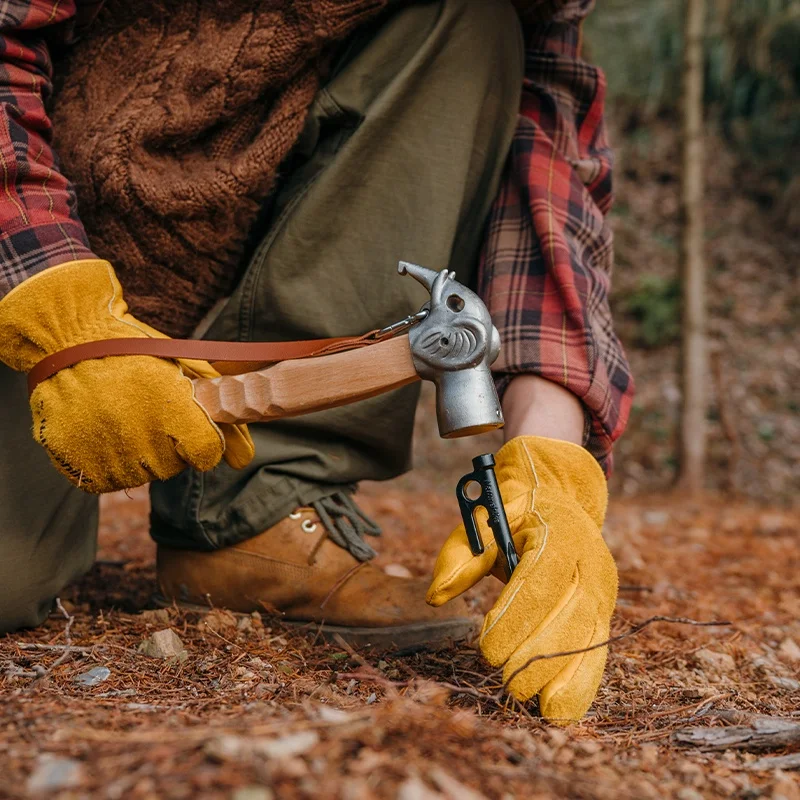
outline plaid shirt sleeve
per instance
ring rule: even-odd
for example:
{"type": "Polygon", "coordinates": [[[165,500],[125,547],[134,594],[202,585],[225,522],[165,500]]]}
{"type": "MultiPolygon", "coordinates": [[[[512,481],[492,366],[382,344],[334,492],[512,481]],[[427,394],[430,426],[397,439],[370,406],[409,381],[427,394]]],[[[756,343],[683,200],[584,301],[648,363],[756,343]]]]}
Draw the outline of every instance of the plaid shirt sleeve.
{"type": "Polygon", "coordinates": [[[95,13],[100,4],[89,0],[77,10],[75,0],[6,0],[0,3],[0,181],[0,298],[27,278],[51,266],[77,259],[93,257],[84,229],[78,218],[74,191],[59,169],[57,159],[50,145],[51,125],[45,107],[51,88],[52,71],[48,43],[53,40],[67,42],[74,33],[76,23],[95,13]]]}
{"type": "Polygon", "coordinates": [[[609,476],[612,466],[612,443],[624,431],[632,402],[634,386],[626,356],[613,328],[608,298],[612,260],[612,234],[606,219],[612,203],[611,184],[612,157],[604,131],[605,78],[601,70],[579,60],[580,20],[589,11],[591,1],[534,3],[533,7],[550,14],[549,21],[526,21],[526,71],[518,126],[499,193],[490,215],[479,272],[479,292],[489,307],[504,345],[494,370],[501,395],[515,374],[536,374],[566,387],[583,402],[587,420],[584,443],[609,476]]]}

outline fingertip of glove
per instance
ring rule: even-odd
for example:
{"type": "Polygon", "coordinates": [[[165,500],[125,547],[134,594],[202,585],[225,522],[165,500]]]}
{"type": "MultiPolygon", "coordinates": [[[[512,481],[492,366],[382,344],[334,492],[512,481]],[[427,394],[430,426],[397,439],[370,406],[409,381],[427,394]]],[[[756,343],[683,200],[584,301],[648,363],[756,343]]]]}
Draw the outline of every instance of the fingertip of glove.
{"type": "Polygon", "coordinates": [[[255,448],[252,441],[249,436],[245,437],[238,435],[225,435],[225,443],[224,458],[226,462],[231,468],[239,470],[248,466],[252,461],[255,455],[255,448]]]}
{"type": "Polygon", "coordinates": [[[543,717],[553,724],[568,725],[581,720],[593,703],[602,680],[608,652],[608,647],[601,647],[587,652],[575,657],[568,668],[540,692],[540,710],[543,717]]]}
{"type": "Polygon", "coordinates": [[[441,591],[435,583],[431,585],[426,594],[426,603],[433,607],[439,607],[445,604],[451,598],[445,593],[441,591]]]}
{"type": "Polygon", "coordinates": [[[226,449],[224,456],[224,460],[232,469],[239,470],[243,469],[249,465],[252,461],[255,453],[244,454],[236,452],[231,452],[226,449]]]}
{"type": "Polygon", "coordinates": [[[591,705],[592,697],[579,708],[575,707],[574,703],[561,702],[557,699],[550,702],[546,703],[540,698],[540,713],[543,719],[550,724],[560,727],[566,727],[578,723],[585,715],[591,705]]]}
{"type": "Polygon", "coordinates": [[[207,437],[197,441],[187,440],[181,441],[173,440],[176,453],[182,461],[201,472],[206,472],[216,467],[223,457],[225,450],[223,438],[207,437]]]}

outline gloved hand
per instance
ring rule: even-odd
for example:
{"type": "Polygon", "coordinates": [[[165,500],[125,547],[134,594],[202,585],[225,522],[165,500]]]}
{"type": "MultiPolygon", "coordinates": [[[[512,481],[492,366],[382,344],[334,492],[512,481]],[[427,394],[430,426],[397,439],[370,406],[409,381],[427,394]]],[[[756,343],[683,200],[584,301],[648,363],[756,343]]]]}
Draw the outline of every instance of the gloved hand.
{"type": "MultiPolygon", "coordinates": [[[[135,487],[156,479],[168,479],[189,465],[199,470],[212,469],[224,457],[231,466],[239,469],[251,461],[255,450],[246,426],[216,425],[195,399],[191,377],[217,377],[208,362],[191,360],[172,361],[148,356],[124,356],[87,360],[58,373],[38,385],[30,398],[34,439],[44,446],[57,469],[86,492],[99,493],[135,487]]],[[[0,301],[0,359],[15,370],[28,371],[45,356],[74,345],[98,339],[137,337],[168,338],[131,316],[111,264],[100,260],[83,260],[56,266],[26,280],[0,301]]]]}
{"type": "MultiPolygon", "coordinates": [[[[479,640],[482,653],[492,666],[504,665],[504,679],[511,693],[522,702],[538,694],[542,716],[554,721],[580,720],[593,701],[601,680],[607,656],[607,646],[569,657],[537,660],[512,678],[533,656],[581,649],[609,639],[610,619],[615,606],[618,583],[616,565],[601,535],[607,502],[606,480],[596,460],[584,449],[568,442],[523,435],[508,442],[496,456],[498,481],[520,563],[484,622],[479,640]]],[[[430,605],[439,606],[473,586],[490,572],[504,580],[503,563],[481,508],[476,515],[486,552],[479,556],[472,556],[463,524],[452,533],[440,552],[427,598],[430,605]]]]}

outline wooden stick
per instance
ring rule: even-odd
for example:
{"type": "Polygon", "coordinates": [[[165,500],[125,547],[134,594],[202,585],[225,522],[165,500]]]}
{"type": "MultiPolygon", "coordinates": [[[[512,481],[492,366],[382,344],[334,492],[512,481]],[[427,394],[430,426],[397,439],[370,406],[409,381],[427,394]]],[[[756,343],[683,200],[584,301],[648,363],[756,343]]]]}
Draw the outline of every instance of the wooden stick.
{"type": "Polygon", "coordinates": [[[212,379],[195,379],[196,398],[215,421],[226,423],[260,422],[295,416],[336,407],[372,397],[414,382],[420,379],[414,366],[407,335],[398,337],[359,349],[320,357],[285,361],[263,370],[212,379]]]}
{"type": "Polygon", "coordinates": [[[674,733],[674,740],[680,744],[698,747],[704,750],[717,751],[732,749],[754,751],[782,749],[800,744],[800,724],[792,719],[754,715],[750,724],[725,727],[696,727],[679,730],[674,733]]]}
{"type": "Polygon", "coordinates": [[[795,770],[800,769],[800,752],[788,755],[762,758],[743,767],[750,771],[770,771],[779,769],[786,770],[795,770]]]}

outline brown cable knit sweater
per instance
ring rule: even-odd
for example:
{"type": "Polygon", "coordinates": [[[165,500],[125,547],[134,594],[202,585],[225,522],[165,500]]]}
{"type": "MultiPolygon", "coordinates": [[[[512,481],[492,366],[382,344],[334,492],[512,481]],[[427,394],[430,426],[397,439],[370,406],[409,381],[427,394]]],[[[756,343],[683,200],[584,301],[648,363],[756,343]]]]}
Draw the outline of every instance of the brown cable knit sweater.
{"type": "Polygon", "coordinates": [[[297,139],[319,84],[325,58],[331,47],[387,6],[393,0],[162,0],[158,2],[110,0],[72,53],[52,112],[57,147],[65,172],[76,183],[81,215],[95,252],[115,264],[133,312],[172,336],[187,336],[217,300],[233,290],[248,234],[262,204],[274,184],[277,170],[297,139]]]}

